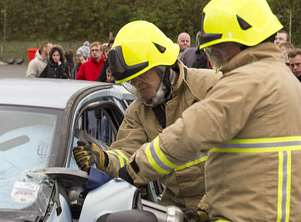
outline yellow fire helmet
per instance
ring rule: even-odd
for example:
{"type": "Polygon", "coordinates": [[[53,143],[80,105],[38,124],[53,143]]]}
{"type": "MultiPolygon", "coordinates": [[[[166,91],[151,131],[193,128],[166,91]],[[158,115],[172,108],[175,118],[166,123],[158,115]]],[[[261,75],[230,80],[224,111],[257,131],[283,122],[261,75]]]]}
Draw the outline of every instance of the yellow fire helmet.
{"type": "Polygon", "coordinates": [[[147,71],[156,66],[165,65],[169,66],[175,63],[179,54],[179,46],[166,36],[160,29],[150,22],[140,20],[138,21],[131,22],[122,27],[117,34],[113,45],[108,55],[109,64],[112,74],[115,79],[116,83],[123,83],[137,77],[147,71]]]}
{"type": "Polygon", "coordinates": [[[270,8],[266,0],[211,0],[204,8],[202,17],[201,34],[199,37],[200,49],[201,49],[224,42],[234,42],[249,46],[255,46],[274,34],[282,28],[281,24],[270,8]]]}

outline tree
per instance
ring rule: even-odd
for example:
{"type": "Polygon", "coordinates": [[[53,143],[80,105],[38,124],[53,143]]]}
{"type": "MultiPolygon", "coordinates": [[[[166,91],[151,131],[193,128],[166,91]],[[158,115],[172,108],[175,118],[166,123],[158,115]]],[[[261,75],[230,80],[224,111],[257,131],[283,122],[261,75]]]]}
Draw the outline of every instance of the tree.
{"type": "MultiPolygon", "coordinates": [[[[117,31],[124,25],[130,21],[141,19],[147,20],[155,24],[172,39],[175,40],[179,32],[186,31],[191,35],[193,40],[200,27],[200,20],[201,10],[210,0],[84,0],[16,0],[12,1],[8,0],[0,0],[0,9],[6,8],[7,14],[7,40],[52,40],[65,41],[88,40],[92,41],[97,40],[107,41],[108,34],[111,30],[116,36],[117,31]]],[[[285,29],[292,32],[292,41],[296,46],[301,45],[301,20],[298,18],[301,13],[301,7],[300,0],[267,0],[274,12],[283,24],[285,29]]],[[[3,19],[1,15],[0,20],[0,30],[3,30],[3,19]]]]}
{"type": "MultiPolygon", "coordinates": [[[[200,15],[201,7],[210,0],[199,1],[199,0],[134,0],[35,0],[17,0],[13,1],[5,0],[0,1],[0,8],[6,7],[8,14],[7,28],[8,30],[7,35],[9,40],[46,40],[48,39],[62,41],[67,41],[88,39],[92,41],[95,40],[106,40],[109,32],[111,31],[116,34],[119,29],[125,24],[136,19],[144,19],[154,23],[160,27],[170,37],[175,39],[179,32],[187,31],[194,37],[200,26],[200,15]]],[[[0,29],[3,25],[0,21],[0,29]]]]}

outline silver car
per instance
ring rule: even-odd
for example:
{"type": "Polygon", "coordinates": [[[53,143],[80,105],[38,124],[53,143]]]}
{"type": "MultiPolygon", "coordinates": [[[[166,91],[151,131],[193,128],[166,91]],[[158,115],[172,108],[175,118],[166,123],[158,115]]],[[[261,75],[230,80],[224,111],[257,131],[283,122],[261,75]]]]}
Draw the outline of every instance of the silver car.
{"type": "Polygon", "coordinates": [[[37,79],[0,79],[0,86],[0,218],[6,221],[59,221],[63,222],[76,221],[106,221],[105,218],[110,217],[109,221],[125,221],[133,221],[138,218],[144,218],[143,221],[182,221],[182,213],[177,207],[164,207],[141,199],[137,188],[120,179],[113,179],[106,181],[100,186],[89,188],[90,175],[78,169],[72,155],[72,149],[79,139],[100,144],[104,147],[109,146],[114,140],[123,118],[123,113],[134,98],[125,88],[116,85],[85,81],[37,79]],[[155,220],[151,219],[156,214],[155,220]],[[154,213],[149,214],[146,210],[154,213]]]}

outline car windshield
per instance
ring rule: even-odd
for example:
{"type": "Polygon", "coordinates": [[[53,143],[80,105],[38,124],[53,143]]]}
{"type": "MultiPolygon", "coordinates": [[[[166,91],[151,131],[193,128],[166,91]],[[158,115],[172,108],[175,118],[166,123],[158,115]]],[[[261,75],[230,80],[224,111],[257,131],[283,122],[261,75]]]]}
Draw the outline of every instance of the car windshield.
{"type": "Polygon", "coordinates": [[[0,131],[0,209],[22,209],[27,207],[36,201],[40,186],[36,183],[28,182],[28,172],[30,171],[47,167],[48,160],[50,156],[57,124],[59,110],[55,110],[38,108],[8,107],[0,106],[0,123],[1,121],[0,131]]]}

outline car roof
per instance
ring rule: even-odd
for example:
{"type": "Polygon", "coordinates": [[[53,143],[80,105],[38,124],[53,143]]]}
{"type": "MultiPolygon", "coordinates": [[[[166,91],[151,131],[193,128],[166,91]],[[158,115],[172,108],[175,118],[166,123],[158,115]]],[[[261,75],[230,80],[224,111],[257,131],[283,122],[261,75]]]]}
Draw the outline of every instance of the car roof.
{"type": "Polygon", "coordinates": [[[55,108],[64,109],[68,101],[72,95],[79,91],[97,86],[108,86],[107,83],[73,80],[50,79],[32,78],[25,79],[10,78],[5,79],[0,79],[0,105],[4,104],[8,105],[12,105],[33,106],[55,108]]]}

